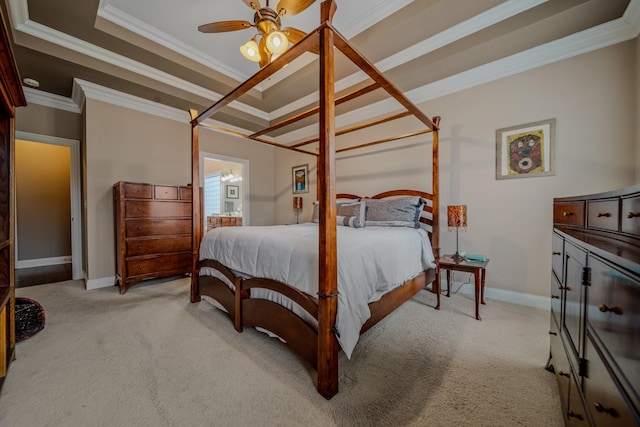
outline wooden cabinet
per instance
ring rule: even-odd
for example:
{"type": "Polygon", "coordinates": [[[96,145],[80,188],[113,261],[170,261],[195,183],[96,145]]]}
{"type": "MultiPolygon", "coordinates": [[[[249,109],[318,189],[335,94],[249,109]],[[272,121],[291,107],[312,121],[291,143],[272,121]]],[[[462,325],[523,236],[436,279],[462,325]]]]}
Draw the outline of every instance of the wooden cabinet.
{"type": "Polygon", "coordinates": [[[550,356],[548,368],[556,374],[566,424],[592,426],[640,426],[640,185],[621,190],[585,196],[554,199],[552,250],[550,342],[550,356]]]}
{"type": "Polygon", "coordinates": [[[192,256],[192,204],[191,187],[159,185],[141,183],[119,182],[113,186],[116,249],[116,279],[122,293],[141,280],[182,274],[191,272],[192,256]]]}
{"type": "Polygon", "coordinates": [[[213,215],[207,217],[207,229],[219,227],[230,226],[242,226],[242,217],[236,216],[224,216],[213,215]]]}
{"type": "Polygon", "coordinates": [[[14,272],[14,214],[15,210],[14,155],[14,120],[16,107],[25,106],[26,102],[12,52],[2,10],[0,8],[0,22],[2,26],[0,30],[0,389],[3,384],[11,362],[15,357],[15,299],[14,272]]]}

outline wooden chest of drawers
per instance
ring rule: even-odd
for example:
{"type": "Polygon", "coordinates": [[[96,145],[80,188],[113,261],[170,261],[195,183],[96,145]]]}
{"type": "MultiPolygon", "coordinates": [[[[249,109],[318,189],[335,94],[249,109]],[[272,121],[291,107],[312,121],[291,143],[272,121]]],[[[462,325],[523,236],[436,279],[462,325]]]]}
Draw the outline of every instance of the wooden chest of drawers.
{"type": "Polygon", "coordinates": [[[192,202],[191,187],[171,186],[139,183],[119,182],[113,186],[116,253],[116,280],[122,294],[133,285],[141,280],[190,273],[192,258],[192,202]]]}
{"type": "Polygon", "coordinates": [[[573,426],[640,426],[640,285],[640,185],[618,191],[554,200],[554,226],[552,244],[550,343],[550,357],[548,368],[556,374],[566,424],[573,426]]]}

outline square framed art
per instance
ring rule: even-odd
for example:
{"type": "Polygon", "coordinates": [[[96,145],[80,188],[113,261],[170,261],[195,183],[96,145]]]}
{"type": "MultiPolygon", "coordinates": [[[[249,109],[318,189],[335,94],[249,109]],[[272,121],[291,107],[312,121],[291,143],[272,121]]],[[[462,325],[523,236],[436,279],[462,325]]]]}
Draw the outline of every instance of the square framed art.
{"type": "Polygon", "coordinates": [[[555,175],[555,146],[556,118],[544,120],[496,130],[496,179],[508,179],[555,175]]]}

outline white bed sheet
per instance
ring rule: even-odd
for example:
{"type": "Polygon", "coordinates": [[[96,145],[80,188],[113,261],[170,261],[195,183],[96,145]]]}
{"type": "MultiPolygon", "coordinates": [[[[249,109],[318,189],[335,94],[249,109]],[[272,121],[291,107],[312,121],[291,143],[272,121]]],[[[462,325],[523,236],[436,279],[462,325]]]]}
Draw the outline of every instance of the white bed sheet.
{"type": "MultiPolygon", "coordinates": [[[[375,227],[355,228],[339,226],[337,232],[338,260],[338,308],[336,321],[337,339],[346,355],[350,357],[359,337],[361,327],[370,316],[369,303],[378,300],[386,293],[416,276],[426,269],[435,267],[432,249],[426,230],[403,227],[375,227]]],[[[226,227],[215,228],[206,233],[200,247],[200,259],[213,259],[244,276],[269,278],[292,285],[315,298],[318,291],[318,225],[312,222],[297,225],[226,227]]],[[[206,269],[202,269],[201,274],[208,274],[206,269]]]]}

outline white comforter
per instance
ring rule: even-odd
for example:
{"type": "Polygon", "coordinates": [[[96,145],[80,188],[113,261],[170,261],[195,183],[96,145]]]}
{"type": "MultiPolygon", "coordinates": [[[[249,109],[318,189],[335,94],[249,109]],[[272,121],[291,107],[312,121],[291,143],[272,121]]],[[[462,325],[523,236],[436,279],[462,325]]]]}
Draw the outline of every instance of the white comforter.
{"type": "MultiPolygon", "coordinates": [[[[378,227],[354,228],[339,226],[337,234],[338,256],[338,307],[336,323],[337,338],[345,354],[350,357],[359,337],[361,327],[370,316],[369,303],[378,300],[382,295],[419,274],[426,269],[435,267],[434,259],[427,233],[423,230],[403,227],[378,227]]],[[[206,233],[200,248],[200,259],[214,259],[242,275],[274,279],[291,285],[308,294],[315,297],[318,291],[318,225],[313,222],[296,225],[278,226],[224,227],[216,228],[206,233]]]]}

